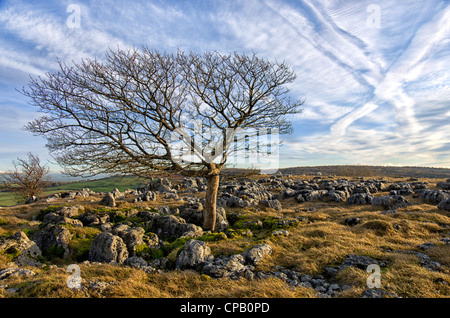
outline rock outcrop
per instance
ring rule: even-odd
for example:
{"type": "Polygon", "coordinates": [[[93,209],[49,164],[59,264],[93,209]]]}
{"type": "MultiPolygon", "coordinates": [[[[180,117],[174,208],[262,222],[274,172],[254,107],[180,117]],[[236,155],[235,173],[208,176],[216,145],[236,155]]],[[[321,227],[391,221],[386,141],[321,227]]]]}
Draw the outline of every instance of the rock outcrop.
{"type": "Polygon", "coordinates": [[[102,233],[95,237],[93,241],[89,251],[89,261],[94,262],[102,262],[107,263],[114,262],[120,264],[124,262],[128,257],[128,253],[127,246],[119,236],[114,235],[110,233],[102,233]]]}

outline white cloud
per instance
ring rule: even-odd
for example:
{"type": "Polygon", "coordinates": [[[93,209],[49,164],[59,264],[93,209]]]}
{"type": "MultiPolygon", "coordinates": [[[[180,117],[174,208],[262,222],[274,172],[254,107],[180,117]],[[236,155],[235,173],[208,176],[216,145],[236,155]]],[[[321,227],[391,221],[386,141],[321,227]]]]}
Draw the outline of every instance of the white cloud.
{"type": "MultiPolygon", "coordinates": [[[[0,69],[24,73],[41,74],[55,67],[54,57],[58,56],[68,62],[81,57],[102,55],[108,46],[146,45],[163,50],[183,49],[187,50],[254,51],[268,58],[287,61],[294,69],[298,78],[291,86],[293,95],[306,99],[303,113],[293,118],[300,130],[304,122],[313,121],[314,129],[300,132],[301,137],[290,136],[285,148],[290,155],[324,158],[338,158],[355,162],[395,163],[399,161],[437,163],[437,158],[448,157],[450,134],[448,105],[443,102],[450,100],[450,8],[447,1],[375,1],[380,9],[380,28],[371,27],[366,23],[369,16],[367,8],[373,1],[330,1],[308,0],[303,1],[243,0],[230,2],[215,2],[203,10],[197,2],[132,2],[110,4],[103,1],[80,5],[82,9],[81,28],[70,30],[65,24],[67,13],[57,14],[32,3],[16,5],[11,2],[0,11],[0,26],[4,32],[0,39],[0,69]]],[[[5,82],[10,78],[2,74],[1,81],[5,82]]]]}
{"type": "Polygon", "coordinates": [[[78,60],[83,57],[92,57],[98,55],[103,55],[106,49],[118,45],[122,47],[127,47],[121,39],[114,37],[103,31],[93,28],[89,28],[88,14],[83,19],[83,27],[76,29],[71,29],[66,25],[65,20],[51,14],[44,14],[40,11],[36,12],[26,8],[9,7],[2,10],[0,17],[0,24],[5,32],[9,33],[17,39],[27,44],[24,52],[24,47],[18,48],[14,48],[11,44],[7,49],[7,53],[2,49],[0,63],[7,67],[34,74],[41,74],[43,70],[47,71],[55,67],[55,60],[57,57],[65,61],[78,60]]]}

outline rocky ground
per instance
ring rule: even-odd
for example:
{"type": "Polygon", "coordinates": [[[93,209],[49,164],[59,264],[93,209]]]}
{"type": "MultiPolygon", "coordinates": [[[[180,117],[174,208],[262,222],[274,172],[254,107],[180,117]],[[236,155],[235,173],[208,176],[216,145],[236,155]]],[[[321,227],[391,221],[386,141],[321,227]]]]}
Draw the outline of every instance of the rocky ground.
{"type": "Polygon", "coordinates": [[[412,179],[314,177],[277,175],[221,182],[218,199],[217,229],[214,233],[202,231],[205,182],[203,178],[155,179],[144,187],[121,192],[116,189],[108,193],[97,193],[86,189],[75,192],[58,193],[45,198],[33,198],[28,204],[0,209],[0,297],[177,297],[246,297],[450,297],[450,180],[412,179]],[[75,285],[69,283],[75,277],[75,285]]]}

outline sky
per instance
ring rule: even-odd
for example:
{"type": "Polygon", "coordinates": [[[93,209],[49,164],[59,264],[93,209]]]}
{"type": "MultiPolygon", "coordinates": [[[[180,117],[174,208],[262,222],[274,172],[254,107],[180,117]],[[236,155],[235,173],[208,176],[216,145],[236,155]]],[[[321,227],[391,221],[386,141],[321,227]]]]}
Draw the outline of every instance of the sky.
{"type": "Polygon", "coordinates": [[[147,47],[169,52],[180,50],[202,52],[207,51],[255,53],[265,58],[288,62],[298,77],[289,87],[294,98],[304,99],[303,112],[291,118],[294,128],[292,135],[282,136],[283,144],[280,149],[280,167],[346,164],[391,165],[450,167],[450,0],[345,1],[291,0],[223,0],[77,1],[0,1],[0,171],[11,170],[12,161],[31,152],[35,153],[54,170],[59,169],[45,147],[46,140],[22,129],[25,124],[39,116],[38,112],[18,90],[26,86],[31,77],[57,71],[57,58],[68,63],[88,57],[102,58],[108,48],[147,47]]]}

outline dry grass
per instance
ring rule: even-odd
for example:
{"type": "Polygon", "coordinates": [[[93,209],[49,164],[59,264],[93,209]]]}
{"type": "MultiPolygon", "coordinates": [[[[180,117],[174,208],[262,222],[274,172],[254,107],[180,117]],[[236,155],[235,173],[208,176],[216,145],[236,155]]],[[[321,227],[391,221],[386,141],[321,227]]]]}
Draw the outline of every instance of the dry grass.
{"type": "MultiPolygon", "coordinates": [[[[402,297],[450,297],[450,246],[444,244],[441,239],[450,235],[450,213],[438,210],[434,205],[426,204],[418,199],[408,195],[407,200],[417,204],[400,210],[395,214],[381,214],[383,208],[368,206],[352,206],[338,203],[309,202],[298,204],[293,197],[282,201],[283,208],[282,212],[261,208],[229,209],[230,213],[242,213],[250,222],[276,216],[304,218],[309,220],[289,229],[289,237],[273,237],[267,229],[255,230],[252,237],[245,236],[227,240],[208,242],[214,255],[230,255],[240,253],[257,244],[268,243],[273,247],[273,253],[258,266],[256,270],[271,271],[275,265],[299,271],[311,275],[322,274],[326,266],[338,266],[350,254],[364,255],[388,262],[388,266],[382,269],[382,287],[402,297]],[[442,264],[441,271],[431,271],[424,268],[416,256],[392,252],[400,250],[416,251],[425,253],[442,264]],[[344,220],[349,217],[359,217],[362,223],[352,227],[345,224],[344,220]],[[416,247],[426,241],[437,245],[425,251],[416,247]]],[[[316,297],[316,293],[311,289],[299,287],[294,288],[277,278],[249,281],[245,280],[213,279],[192,271],[170,271],[160,274],[148,274],[143,271],[122,266],[96,265],[80,265],[84,289],[72,290],[65,285],[69,274],[65,270],[66,264],[61,264],[58,269],[32,268],[38,275],[27,278],[11,278],[1,282],[20,289],[20,293],[12,295],[6,294],[4,289],[0,288],[0,297],[125,297],[150,298],[193,297],[197,298],[250,297],[276,297],[281,298],[316,297]],[[102,292],[89,288],[89,283],[94,281],[113,282],[102,292]]],[[[38,223],[32,220],[43,207],[51,204],[32,204],[0,209],[0,237],[12,234],[19,230],[36,230],[38,223]]],[[[338,297],[360,297],[366,288],[367,271],[354,268],[347,268],[338,274],[337,279],[340,284],[349,284],[353,288],[341,293],[338,297]]],[[[159,207],[164,205],[174,208],[182,203],[158,198],[157,202],[144,203],[139,206],[159,207]]],[[[98,201],[76,200],[72,204],[82,204],[87,208],[99,208],[98,201]]],[[[0,269],[7,267],[7,256],[0,254],[0,269]]],[[[118,209],[136,206],[129,202],[119,203],[118,209]]],[[[50,203],[54,205],[68,203],[62,200],[50,203]]],[[[394,181],[408,181],[399,178],[394,181]]]]}

